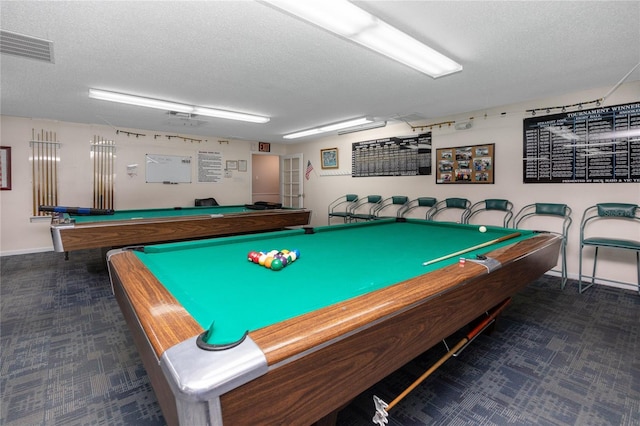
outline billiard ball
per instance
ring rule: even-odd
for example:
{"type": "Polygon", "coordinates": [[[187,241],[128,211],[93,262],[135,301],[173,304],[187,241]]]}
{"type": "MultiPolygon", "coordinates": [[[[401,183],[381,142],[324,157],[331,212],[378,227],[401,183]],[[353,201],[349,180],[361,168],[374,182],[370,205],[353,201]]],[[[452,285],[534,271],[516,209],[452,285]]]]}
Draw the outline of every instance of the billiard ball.
{"type": "Polygon", "coordinates": [[[267,255],[265,253],[261,253],[259,257],[259,262],[258,260],[259,265],[264,266],[265,262],[267,258],[267,255]]]}
{"type": "Polygon", "coordinates": [[[481,226],[480,225],[479,230],[481,233],[485,233],[487,230],[488,229],[484,226],[481,226]]]}
{"type": "Polygon", "coordinates": [[[276,258],[271,262],[270,269],[271,269],[275,271],[281,270],[284,266],[282,261],[280,258],[276,258]]]}
{"type": "Polygon", "coordinates": [[[259,253],[256,252],[256,251],[252,251],[248,253],[247,257],[248,261],[255,263],[258,263],[257,260],[259,257],[259,253]]]}

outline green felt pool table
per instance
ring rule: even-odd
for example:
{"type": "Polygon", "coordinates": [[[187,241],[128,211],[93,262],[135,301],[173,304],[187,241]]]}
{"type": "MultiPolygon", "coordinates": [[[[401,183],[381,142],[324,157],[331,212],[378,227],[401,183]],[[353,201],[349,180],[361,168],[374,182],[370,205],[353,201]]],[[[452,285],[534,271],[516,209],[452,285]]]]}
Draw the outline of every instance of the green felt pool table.
{"type": "Polygon", "coordinates": [[[113,289],[139,350],[168,424],[306,424],[334,418],[339,408],[378,381],[513,294],[556,265],[561,240],[552,234],[491,227],[483,234],[477,226],[409,219],[386,219],[380,221],[312,228],[152,246],[137,250],[109,251],[108,263],[113,289]],[[273,250],[299,250],[300,257],[278,272],[248,261],[248,252],[273,250]],[[238,344],[226,350],[205,350],[197,340],[213,345],[238,344]],[[470,258],[486,254],[487,260],[460,262],[460,257],[470,258]],[[424,266],[425,262],[457,253],[452,257],[424,266]],[[459,253],[472,247],[480,247],[467,253],[459,253]]]}
{"type": "Polygon", "coordinates": [[[310,219],[310,211],[303,209],[292,209],[252,210],[243,205],[230,205],[226,206],[165,208],[128,210],[118,210],[108,215],[64,215],[62,220],[52,221],[51,232],[55,252],[67,252],[75,250],[143,244],[211,237],[278,230],[288,227],[307,225],[310,219]]]}

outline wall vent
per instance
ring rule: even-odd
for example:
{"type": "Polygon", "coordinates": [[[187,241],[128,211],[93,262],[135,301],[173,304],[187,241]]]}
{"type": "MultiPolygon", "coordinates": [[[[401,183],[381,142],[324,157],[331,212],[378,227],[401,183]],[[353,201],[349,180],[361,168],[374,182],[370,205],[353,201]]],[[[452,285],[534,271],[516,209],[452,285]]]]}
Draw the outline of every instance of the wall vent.
{"type": "Polygon", "coordinates": [[[53,52],[53,42],[51,41],[2,30],[0,30],[0,53],[18,56],[47,62],[54,63],[53,52]]]}

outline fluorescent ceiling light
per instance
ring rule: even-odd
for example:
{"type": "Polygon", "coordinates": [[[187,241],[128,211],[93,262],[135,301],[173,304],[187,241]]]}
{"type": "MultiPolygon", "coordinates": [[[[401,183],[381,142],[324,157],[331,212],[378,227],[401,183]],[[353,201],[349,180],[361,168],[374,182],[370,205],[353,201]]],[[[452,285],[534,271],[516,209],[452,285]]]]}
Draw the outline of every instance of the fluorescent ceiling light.
{"type": "Polygon", "coordinates": [[[308,1],[294,0],[264,0],[264,2],[339,35],[345,37],[379,53],[435,78],[463,70],[462,66],[456,62],[354,5],[346,0],[312,0],[308,1]]]}
{"type": "Polygon", "coordinates": [[[357,126],[373,122],[374,120],[365,117],[327,125],[311,129],[293,133],[289,134],[283,136],[284,139],[294,139],[321,133],[329,132],[357,126]]]}
{"type": "Polygon", "coordinates": [[[339,135],[341,135],[358,132],[368,130],[384,127],[387,125],[387,121],[377,121],[379,122],[374,122],[367,124],[360,125],[355,127],[345,129],[338,132],[339,135]]]}
{"type": "Polygon", "coordinates": [[[231,111],[210,108],[184,104],[161,100],[114,92],[96,89],[89,89],[89,97],[95,99],[103,100],[169,111],[182,113],[193,114],[211,117],[259,123],[266,123],[270,121],[269,117],[260,116],[231,111]]]}

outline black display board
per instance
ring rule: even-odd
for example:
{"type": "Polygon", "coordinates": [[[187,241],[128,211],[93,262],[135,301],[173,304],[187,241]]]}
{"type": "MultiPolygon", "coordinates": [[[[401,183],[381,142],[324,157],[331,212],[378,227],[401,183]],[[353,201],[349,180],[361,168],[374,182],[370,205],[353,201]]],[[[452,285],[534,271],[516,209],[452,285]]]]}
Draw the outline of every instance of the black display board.
{"type": "Polygon", "coordinates": [[[607,183],[640,182],[640,102],[597,108],[588,110],[529,118],[524,120],[523,178],[524,183],[607,183]]]}
{"type": "Polygon", "coordinates": [[[431,144],[431,131],[411,137],[395,137],[352,143],[352,177],[393,176],[404,176],[431,175],[432,171],[431,160],[432,151],[431,144]]]}

